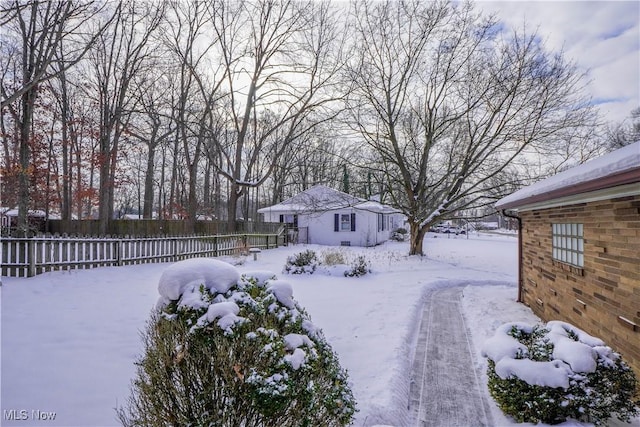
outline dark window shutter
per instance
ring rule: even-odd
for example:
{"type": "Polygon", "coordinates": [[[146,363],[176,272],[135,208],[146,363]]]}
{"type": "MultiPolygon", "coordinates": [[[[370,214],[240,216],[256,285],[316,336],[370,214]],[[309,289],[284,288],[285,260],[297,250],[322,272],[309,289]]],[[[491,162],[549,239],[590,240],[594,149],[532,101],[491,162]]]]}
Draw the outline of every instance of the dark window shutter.
{"type": "Polygon", "coordinates": [[[351,215],[351,231],[356,231],[356,215],[357,214],[353,213],[351,215]]]}
{"type": "Polygon", "coordinates": [[[339,214],[335,213],[337,214],[334,214],[334,231],[337,232],[339,231],[340,223],[339,214]]]}
{"type": "Polygon", "coordinates": [[[282,215],[279,215],[279,221],[280,223],[284,223],[284,215],[280,214],[282,215]]]}

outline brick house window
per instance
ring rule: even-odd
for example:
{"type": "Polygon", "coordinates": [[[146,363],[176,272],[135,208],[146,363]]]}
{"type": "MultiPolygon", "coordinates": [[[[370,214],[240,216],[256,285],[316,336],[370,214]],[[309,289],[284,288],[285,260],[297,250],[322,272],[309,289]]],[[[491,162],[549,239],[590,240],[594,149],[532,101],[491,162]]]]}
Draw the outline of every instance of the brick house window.
{"type": "Polygon", "coordinates": [[[581,268],[584,267],[584,247],[583,224],[574,224],[552,224],[552,256],[554,260],[581,268]]]}

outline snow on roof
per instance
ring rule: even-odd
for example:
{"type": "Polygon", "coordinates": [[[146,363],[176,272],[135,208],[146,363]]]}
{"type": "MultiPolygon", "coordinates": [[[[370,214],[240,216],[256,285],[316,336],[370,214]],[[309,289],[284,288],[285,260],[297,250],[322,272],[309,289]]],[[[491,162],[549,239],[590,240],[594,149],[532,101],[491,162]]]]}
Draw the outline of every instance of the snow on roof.
{"type": "Polygon", "coordinates": [[[368,211],[376,213],[381,213],[388,214],[395,213],[399,213],[401,212],[395,209],[390,206],[382,204],[376,201],[370,200],[358,204],[354,206],[354,208],[368,211]]]}
{"type": "MultiPolygon", "coordinates": [[[[542,197],[550,192],[566,188],[587,182],[592,182],[606,177],[640,168],[640,141],[632,144],[570,169],[526,187],[503,198],[496,203],[496,208],[514,207],[524,205],[528,200],[537,196],[542,197]]],[[[554,198],[551,194],[546,200],[550,200],[554,198]]]]}
{"type": "Polygon", "coordinates": [[[385,205],[373,200],[368,201],[331,188],[323,185],[317,185],[278,204],[271,206],[258,209],[259,214],[273,211],[278,212],[311,212],[324,211],[349,207],[369,211],[376,213],[396,213],[398,211],[389,206],[385,205]]]}
{"type": "Polygon", "coordinates": [[[143,215],[137,214],[124,214],[122,217],[122,219],[131,220],[138,220],[143,219],[143,215]]]}
{"type": "Polygon", "coordinates": [[[278,204],[272,206],[259,209],[258,212],[262,213],[270,211],[298,211],[296,212],[328,210],[336,209],[357,204],[364,201],[364,200],[339,191],[323,185],[316,185],[278,204]]]}
{"type": "MultiPolygon", "coordinates": [[[[40,210],[29,210],[28,212],[28,216],[33,217],[43,217],[43,218],[47,216],[45,211],[40,210]]],[[[3,212],[5,216],[12,216],[16,217],[19,215],[19,211],[16,207],[15,209],[10,209],[3,212]]]]}

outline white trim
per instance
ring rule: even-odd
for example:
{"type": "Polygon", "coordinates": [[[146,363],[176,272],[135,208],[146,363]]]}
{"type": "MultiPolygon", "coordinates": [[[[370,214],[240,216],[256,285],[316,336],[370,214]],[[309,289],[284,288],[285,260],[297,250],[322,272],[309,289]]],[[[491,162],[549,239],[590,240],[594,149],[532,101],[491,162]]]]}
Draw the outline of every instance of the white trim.
{"type": "Polygon", "coordinates": [[[577,204],[599,201],[616,198],[640,195],[640,183],[629,184],[590,192],[578,194],[542,202],[534,203],[507,210],[511,210],[521,212],[536,210],[546,209],[577,204]]]}

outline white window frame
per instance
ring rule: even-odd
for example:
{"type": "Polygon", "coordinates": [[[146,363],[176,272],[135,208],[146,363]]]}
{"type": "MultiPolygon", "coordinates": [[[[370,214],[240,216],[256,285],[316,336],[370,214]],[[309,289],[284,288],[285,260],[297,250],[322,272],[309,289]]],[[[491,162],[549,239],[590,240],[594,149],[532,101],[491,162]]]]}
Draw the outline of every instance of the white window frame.
{"type": "Polygon", "coordinates": [[[351,215],[352,214],[349,213],[345,214],[340,214],[340,229],[338,229],[342,232],[349,231],[350,233],[351,229],[351,215]],[[345,220],[346,217],[346,222],[345,220]]]}
{"type": "Polygon", "coordinates": [[[580,268],[584,268],[584,226],[580,223],[552,223],[552,258],[556,261],[576,267],[580,268]]]}

